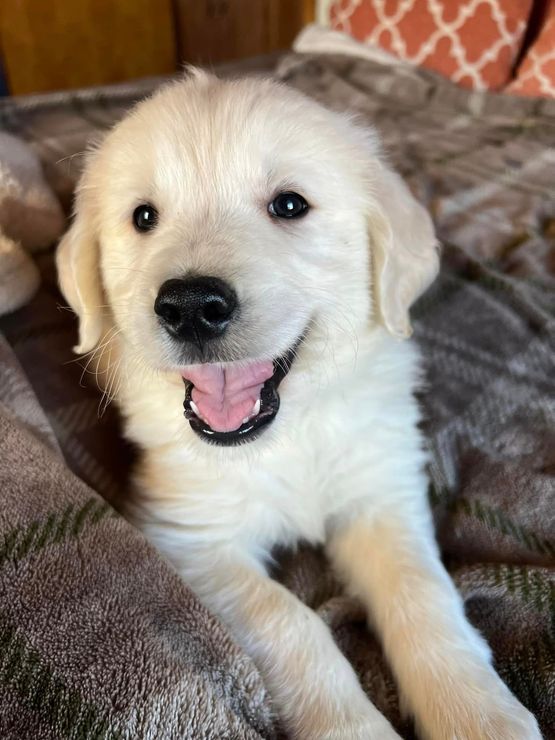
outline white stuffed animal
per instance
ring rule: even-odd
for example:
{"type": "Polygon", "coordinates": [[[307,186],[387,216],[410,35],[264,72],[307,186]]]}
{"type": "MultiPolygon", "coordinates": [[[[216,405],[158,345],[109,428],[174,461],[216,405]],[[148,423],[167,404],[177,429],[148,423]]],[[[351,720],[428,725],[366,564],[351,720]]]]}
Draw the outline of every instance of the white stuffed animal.
{"type": "Polygon", "coordinates": [[[40,282],[39,270],[29,254],[46,248],[54,243],[65,229],[65,219],[59,201],[44,177],[39,159],[29,146],[16,137],[0,132],[0,315],[12,312],[28,302],[34,294],[40,282]]]}

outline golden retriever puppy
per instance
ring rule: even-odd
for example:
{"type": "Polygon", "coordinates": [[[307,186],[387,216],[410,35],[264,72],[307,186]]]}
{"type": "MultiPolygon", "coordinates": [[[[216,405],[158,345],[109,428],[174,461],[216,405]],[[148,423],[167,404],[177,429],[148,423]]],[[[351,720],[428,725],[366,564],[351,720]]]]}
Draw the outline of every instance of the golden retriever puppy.
{"type": "Polygon", "coordinates": [[[414,715],[420,737],[435,740],[532,740],[540,737],[535,719],[513,696],[492,668],[488,646],[465,618],[462,601],[440,561],[427,500],[426,457],[417,425],[419,414],[413,394],[420,377],[417,348],[410,341],[409,306],[438,273],[438,255],[431,219],[380,156],[374,133],[275,82],[259,79],[224,81],[195,70],[138,105],[90,155],[78,189],[74,222],[57,252],[61,289],[80,319],[79,353],[108,348],[107,385],[124,415],[126,434],[143,451],[135,476],[134,519],[256,662],[289,735],[300,739],[388,740],[399,736],[363,692],[352,669],[318,616],[267,575],[266,563],[273,546],[321,542],[347,589],[363,601],[393,670],[406,708],[414,715]]]}

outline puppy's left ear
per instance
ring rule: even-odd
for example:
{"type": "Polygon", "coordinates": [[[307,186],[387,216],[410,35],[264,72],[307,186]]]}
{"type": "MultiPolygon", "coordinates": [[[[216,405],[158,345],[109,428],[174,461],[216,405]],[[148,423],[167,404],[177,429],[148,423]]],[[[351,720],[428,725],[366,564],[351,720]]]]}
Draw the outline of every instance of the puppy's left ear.
{"type": "Polygon", "coordinates": [[[390,333],[401,338],[409,337],[412,332],[409,314],[410,305],[426,290],[436,277],[439,269],[439,248],[431,218],[427,211],[412,195],[402,178],[380,161],[377,169],[372,168],[376,178],[371,185],[371,194],[369,220],[370,242],[376,301],[383,323],[390,333]]]}

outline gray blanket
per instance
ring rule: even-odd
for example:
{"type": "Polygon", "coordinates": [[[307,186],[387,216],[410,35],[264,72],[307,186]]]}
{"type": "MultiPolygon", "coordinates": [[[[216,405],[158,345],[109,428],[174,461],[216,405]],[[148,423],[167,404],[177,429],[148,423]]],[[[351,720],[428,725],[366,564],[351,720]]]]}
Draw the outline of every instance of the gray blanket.
{"type": "MultiPolygon", "coordinates": [[[[427,71],[381,66],[361,59],[292,56],[280,63],[279,77],[339,109],[353,109],[378,126],[391,158],[432,213],[445,248],[441,277],[414,308],[415,335],[425,358],[428,385],[422,396],[426,434],[433,452],[430,493],[445,561],[465,599],[468,615],[490,641],[498,671],[525,705],[536,713],[546,738],[555,738],[555,308],[555,192],[555,103],[465,92],[427,71]]],[[[256,668],[145,541],[104,501],[118,502],[133,454],[119,436],[117,415],[112,406],[98,418],[98,394],[92,385],[79,386],[81,367],[70,360],[75,328],[71,315],[59,309],[51,254],[42,255],[43,288],[31,304],[0,323],[5,339],[0,346],[0,726],[1,738],[270,738],[280,733],[256,668]]],[[[79,158],[69,159],[153,85],[145,85],[0,106],[0,123],[31,141],[42,157],[49,179],[67,204],[78,170],[79,158]]],[[[302,547],[297,553],[281,553],[275,575],[321,615],[356,668],[366,691],[406,738],[414,737],[410,722],[401,717],[395,684],[357,603],[343,596],[320,552],[302,547]]]]}

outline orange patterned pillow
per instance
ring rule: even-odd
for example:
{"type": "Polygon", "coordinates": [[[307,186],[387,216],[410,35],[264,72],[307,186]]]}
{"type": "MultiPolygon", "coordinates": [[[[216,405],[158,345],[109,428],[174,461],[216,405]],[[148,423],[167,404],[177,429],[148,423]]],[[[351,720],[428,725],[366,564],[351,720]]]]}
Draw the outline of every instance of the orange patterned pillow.
{"type": "Polygon", "coordinates": [[[330,0],[328,6],[329,21],[332,28],[348,33],[361,41],[384,48],[399,57],[442,73],[461,85],[469,88],[500,90],[510,81],[513,66],[522,44],[533,0],[330,0]]]}
{"type": "Polygon", "coordinates": [[[538,37],[526,54],[518,69],[516,79],[508,87],[506,91],[521,95],[555,97],[555,6],[553,3],[538,37]]]}

